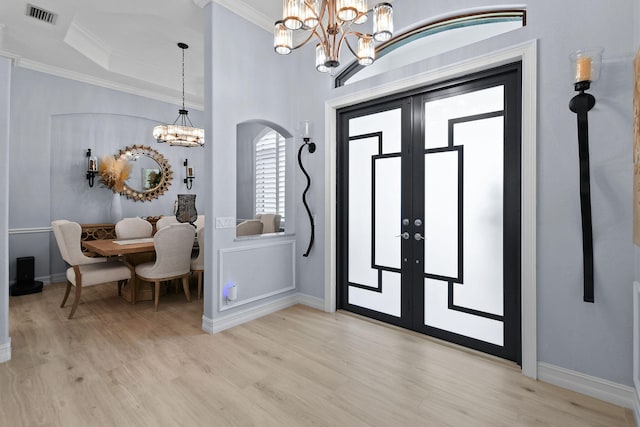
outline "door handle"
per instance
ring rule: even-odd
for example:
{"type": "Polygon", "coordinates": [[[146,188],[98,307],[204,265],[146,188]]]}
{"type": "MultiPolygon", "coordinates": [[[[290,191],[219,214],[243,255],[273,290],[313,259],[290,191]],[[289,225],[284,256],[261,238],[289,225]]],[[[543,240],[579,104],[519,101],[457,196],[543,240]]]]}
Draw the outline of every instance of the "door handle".
{"type": "Polygon", "coordinates": [[[410,236],[408,232],[404,232],[404,233],[394,236],[395,237],[401,237],[406,240],[408,240],[410,236]]]}
{"type": "Polygon", "coordinates": [[[417,241],[424,240],[426,239],[419,233],[415,233],[414,235],[414,239],[417,241]]]}

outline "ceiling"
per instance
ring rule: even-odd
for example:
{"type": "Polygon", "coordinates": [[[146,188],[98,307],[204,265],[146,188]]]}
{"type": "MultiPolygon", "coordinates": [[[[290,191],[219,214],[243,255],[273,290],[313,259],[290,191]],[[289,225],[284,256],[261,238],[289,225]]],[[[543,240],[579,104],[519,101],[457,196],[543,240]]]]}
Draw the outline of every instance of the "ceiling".
{"type": "MultiPolygon", "coordinates": [[[[135,93],[170,102],[180,101],[182,92],[181,67],[182,53],[176,43],[183,42],[190,46],[185,51],[185,89],[186,105],[202,109],[204,82],[203,52],[204,44],[204,20],[201,9],[211,0],[1,0],[0,5],[0,54],[15,59],[16,65],[135,93]],[[52,24],[26,15],[30,5],[55,14],[52,24]]],[[[270,32],[274,21],[280,18],[282,4],[280,0],[215,0],[219,3],[270,32]]]]}

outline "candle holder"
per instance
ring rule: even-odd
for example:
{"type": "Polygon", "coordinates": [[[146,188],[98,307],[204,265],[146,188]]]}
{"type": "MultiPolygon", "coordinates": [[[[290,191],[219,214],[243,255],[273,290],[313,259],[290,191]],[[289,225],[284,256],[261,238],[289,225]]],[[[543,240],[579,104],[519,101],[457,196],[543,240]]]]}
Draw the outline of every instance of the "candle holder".
{"type": "Polygon", "coordinates": [[[603,49],[598,48],[576,50],[570,57],[571,61],[571,69],[573,76],[574,90],[580,92],[570,100],[569,109],[577,115],[578,146],[580,177],[580,196],[583,244],[583,272],[584,276],[583,293],[583,301],[594,303],[593,241],[590,190],[590,178],[588,136],[588,113],[594,106],[596,101],[594,96],[584,92],[591,88],[591,83],[599,78],[601,59],[603,49]]]}
{"type": "Polygon", "coordinates": [[[98,161],[96,156],[92,156],[92,150],[88,149],[86,153],[87,161],[87,167],[86,178],[88,181],[90,187],[93,187],[94,183],[94,179],[98,172],[98,161]]]}
{"type": "Polygon", "coordinates": [[[195,178],[195,172],[193,167],[188,165],[188,159],[185,159],[184,163],[183,164],[185,167],[186,177],[183,182],[186,184],[187,190],[191,190],[193,181],[195,178]]]}
{"type": "Polygon", "coordinates": [[[297,157],[299,166],[307,179],[307,183],[302,195],[303,203],[308,215],[310,224],[310,238],[307,251],[302,255],[307,258],[314,243],[315,227],[314,219],[306,200],[306,196],[311,184],[311,178],[303,166],[301,156],[304,148],[306,147],[309,153],[314,153],[316,149],[316,143],[310,142],[311,138],[311,124],[308,120],[301,122],[301,136],[304,142],[299,148],[297,157]]]}

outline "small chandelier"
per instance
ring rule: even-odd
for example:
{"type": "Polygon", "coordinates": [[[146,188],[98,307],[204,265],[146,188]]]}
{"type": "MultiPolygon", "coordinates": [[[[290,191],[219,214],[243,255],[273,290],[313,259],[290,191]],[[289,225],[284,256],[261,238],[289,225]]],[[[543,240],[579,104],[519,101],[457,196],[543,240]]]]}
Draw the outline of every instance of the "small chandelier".
{"type": "Polygon", "coordinates": [[[177,45],[182,51],[182,109],[178,110],[179,114],[173,124],[161,125],[153,127],[153,137],[160,143],[166,143],[172,146],[197,147],[204,145],[204,129],[193,127],[193,126],[188,116],[188,112],[185,108],[184,73],[184,50],[188,48],[188,45],[184,43],[178,43],[177,45]]]}
{"type": "Polygon", "coordinates": [[[367,0],[283,0],[283,20],[276,21],[274,29],[274,48],[277,53],[285,55],[309,42],[315,35],[318,40],[316,47],[316,69],[321,72],[328,72],[340,65],[339,60],[341,47],[344,42],[361,65],[371,65],[375,60],[375,50],[374,41],[385,42],[392,38],[393,32],[393,10],[390,3],[380,3],[369,10],[367,6],[367,0]],[[373,18],[373,34],[362,33],[352,29],[352,24],[362,24],[368,20],[368,15],[372,12],[373,18]],[[308,35],[300,44],[293,46],[293,30],[309,31],[308,35]],[[354,49],[347,36],[355,36],[357,43],[354,49]]]}

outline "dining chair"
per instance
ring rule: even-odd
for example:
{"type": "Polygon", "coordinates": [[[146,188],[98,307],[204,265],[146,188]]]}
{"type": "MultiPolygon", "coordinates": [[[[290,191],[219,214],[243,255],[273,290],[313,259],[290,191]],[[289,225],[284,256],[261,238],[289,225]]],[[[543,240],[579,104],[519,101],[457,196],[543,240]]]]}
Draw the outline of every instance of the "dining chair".
{"type": "Polygon", "coordinates": [[[156,232],[170,225],[179,224],[175,216],[161,216],[156,223],[156,232]]]}
{"type": "Polygon", "coordinates": [[[246,220],[242,222],[236,226],[236,237],[243,236],[261,234],[263,230],[263,225],[261,221],[256,219],[257,220],[246,220]]]}
{"type": "Polygon", "coordinates": [[[197,257],[191,258],[191,271],[197,275],[197,281],[198,299],[201,299],[202,290],[202,286],[204,267],[204,253],[205,249],[204,236],[204,226],[199,228],[197,232],[197,238],[199,250],[197,257]]]}
{"type": "Polygon", "coordinates": [[[191,252],[194,244],[195,230],[192,225],[179,223],[159,229],[154,236],[154,243],[156,254],[156,261],[141,264],[135,267],[135,273],[137,278],[154,284],[154,311],[158,310],[160,287],[161,282],[176,279],[182,279],[183,288],[187,301],[191,302],[188,283],[191,263],[191,252]]]}
{"type": "Polygon", "coordinates": [[[259,220],[263,223],[263,228],[262,233],[275,233],[280,231],[281,215],[275,214],[257,214],[255,218],[259,220]]]}
{"type": "Polygon", "coordinates": [[[129,218],[125,218],[117,222],[115,226],[116,237],[119,239],[130,239],[151,237],[153,233],[153,225],[148,221],[139,217],[131,217],[129,218]]]}
{"type": "Polygon", "coordinates": [[[81,242],[82,229],[79,223],[65,220],[53,220],[51,224],[58,247],[65,262],[71,266],[66,270],[67,286],[60,308],[63,308],[69,296],[72,286],[75,286],[75,293],[73,305],[68,318],[72,318],[76,310],[84,287],[116,282],[118,283],[118,294],[120,294],[122,285],[133,277],[133,271],[121,261],[109,261],[106,257],[87,257],[82,253],[81,242]]]}

